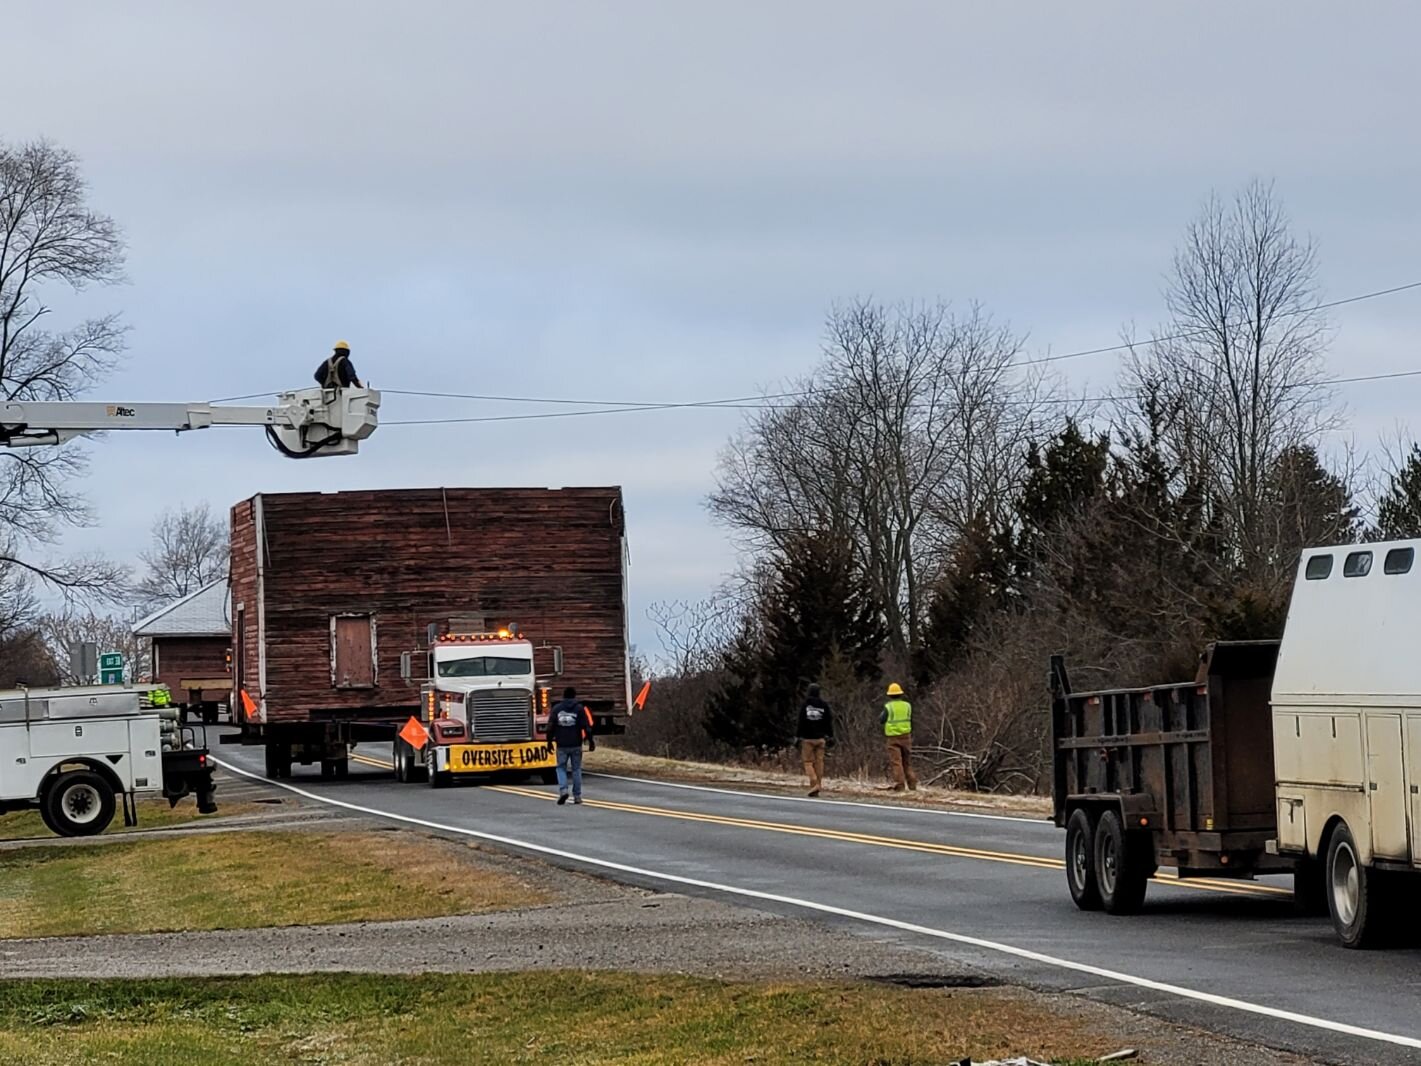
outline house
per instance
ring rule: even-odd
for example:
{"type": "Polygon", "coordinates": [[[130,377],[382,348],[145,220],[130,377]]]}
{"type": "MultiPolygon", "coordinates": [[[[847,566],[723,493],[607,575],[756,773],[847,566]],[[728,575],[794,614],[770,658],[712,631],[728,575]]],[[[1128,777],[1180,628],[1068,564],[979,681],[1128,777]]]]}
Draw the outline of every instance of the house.
{"type": "Polygon", "coordinates": [[[177,703],[191,711],[202,710],[206,719],[212,722],[219,707],[227,705],[232,690],[228,658],[231,645],[231,614],[228,584],[225,576],[160,609],[135,623],[133,631],[135,637],[151,641],[153,681],[168,687],[177,703]]]}

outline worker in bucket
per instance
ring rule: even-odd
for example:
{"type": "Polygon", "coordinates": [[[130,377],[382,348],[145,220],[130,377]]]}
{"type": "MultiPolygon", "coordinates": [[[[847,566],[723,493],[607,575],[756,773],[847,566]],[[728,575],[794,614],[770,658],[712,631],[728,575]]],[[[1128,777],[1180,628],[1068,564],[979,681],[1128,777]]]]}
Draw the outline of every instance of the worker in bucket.
{"type": "Polygon", "coordinates": [[[819,795],[823,784],[825,755],[826,748],[834,743],[832,713],[830,706],[822,697],[819,684],[811,684],[799,714],[797,732],[805,774],[810,784],[808,795],[813,798],[819,795]]]}
{"type": "Polygon", "coordinates": [[[315,373],[315,380],[325,389],[332,390],[340,388],[363,387],[350,358],[350,346],[347,341],[340,340],[334,345],[333,354],[321,364],[315,373]]]}
{"type": "Polygon", "coordinates": [[[891,791],[917,790],[918,780],[911,763],[912,741],[912,709],[901,685],[895,682],[889,685],[886,692],[888,698],[880,717],[885,736],[890,769],[894,780],[891,791]]]}
{"type": "Polygon", "coordinates": [[[552,708],[547,725],[547,740],[556,747],[557,761],[556,770],[559,790],[558,805],[564,805],[569,797],[569,785],[574,804],[582,804],[582,746],[585,739],[590,752],[596,749],[590,712],[577,699],[576,689],[569,687],[564,690],[562,700],[552,708]]]}

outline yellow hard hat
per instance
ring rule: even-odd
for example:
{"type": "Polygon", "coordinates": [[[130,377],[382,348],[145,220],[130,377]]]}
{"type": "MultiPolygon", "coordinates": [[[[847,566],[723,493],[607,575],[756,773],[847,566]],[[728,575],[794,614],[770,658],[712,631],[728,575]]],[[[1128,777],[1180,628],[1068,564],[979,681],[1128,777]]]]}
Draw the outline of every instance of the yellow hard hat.
{"type": "Polygon", "coordinates": [[[900,684],[895,682],[888,686],[886,694],[889,696],[902,696],[904,691],[900,684]]]}
{"type": "Polygon", "coordinates": [[[339,340],[334,344],[334,349],[338,351],[341,350],[350,351],[350,344],[344,340],[339,340]]]}

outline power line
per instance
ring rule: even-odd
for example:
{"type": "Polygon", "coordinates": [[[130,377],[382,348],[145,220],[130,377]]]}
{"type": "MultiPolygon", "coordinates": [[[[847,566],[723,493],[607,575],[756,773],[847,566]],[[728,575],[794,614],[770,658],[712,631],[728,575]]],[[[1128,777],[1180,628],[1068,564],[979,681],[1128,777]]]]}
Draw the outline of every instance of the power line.
{"type": "MultiPolygon", "coordinates": [[[[1310,306],[1280,313],[1279,317],[1299,316],[1406,291],[1421,287],[1421,281],[1418,281],[1310,306]]],[[[1016,365],[1037,365],[1065,361],[1095,355],[1126,351],[1139,345],[1131,343],[1123,343],[1114,345],[1025,360],[1016,365]]],[[[1196,338],[1214,332],[1210,329],[1198,329],[1151,339],[1145,343],[1158,343],[1196,338]]]]}

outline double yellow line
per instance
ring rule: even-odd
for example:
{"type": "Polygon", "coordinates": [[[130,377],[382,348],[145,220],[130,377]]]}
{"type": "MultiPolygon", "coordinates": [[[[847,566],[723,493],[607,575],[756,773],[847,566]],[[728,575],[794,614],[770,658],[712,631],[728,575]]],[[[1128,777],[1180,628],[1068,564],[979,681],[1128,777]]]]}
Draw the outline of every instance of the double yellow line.
{"type": "MultiPolygon", "coordinates": [[[[750,819],[603,800],[587,799],[585,805],[600,809],[730,827],[778,833],[953,857],[1002,863],[1058,871],[1064,869],[1064,860],[1052,857],[1030,855],[802,825],[750,819]]],[[[1291,891],[1280,887],[1240,881],[1200,878],[1182,880],[1168,873],[1161,873],[1154,878],[1159,884],[1237,895],[1261,897],[1290,897],[1291,891]]],[[[486,785],[487,790],[552,802],[556,796],[545,791],[515,786],[486,785]]],[[[392,769],[392,763],[353,753],[351,759],[366,765],[386,770],[392,769]]]]}

